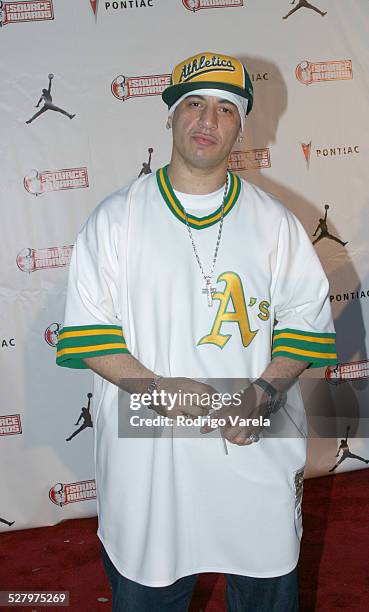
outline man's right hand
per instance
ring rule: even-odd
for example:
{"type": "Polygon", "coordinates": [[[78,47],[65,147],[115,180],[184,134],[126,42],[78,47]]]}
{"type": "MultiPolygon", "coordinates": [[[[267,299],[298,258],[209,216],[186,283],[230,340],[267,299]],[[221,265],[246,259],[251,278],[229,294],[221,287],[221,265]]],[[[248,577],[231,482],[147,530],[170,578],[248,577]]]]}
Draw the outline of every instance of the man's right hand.
{"type": "Polygon", "coordinates": [[[212,386],[198,382],[192,379],[183,377],[173,378],[161,378],[157,385],[157,405],[152,404],[150,407],[160,415],[175,419],[177,416],[196,417],[201,416],[205,417],[211,408],[212,401],[211,400],[212,396],[216,391],[212,386]],[[192,394],[186,396],[183,394],[192,394]]]}
{"type": "MultiPolygon", "coordinates": [[[[130,394],[134,393],[145,394],[150,383],[155,376],[155,372],[142,365],[136,358],[129,354],[113,354],[109,355],[93,357],[83,359],[84,363],[97,374],[130,394]]],[[[189,378],[179,377],[166,377],[159,380],[157,384],[157,392],[163,391],[167,394],[179,394],[171,410],[166,405],[151,406],[158,414],[175,418],[180,415],[199,416],[206,416],[212,407],[211,397],[207,405],[202,406],[196,401],[191,403],[188,397],[185,405],[180,401],[183,397],[183,393],[195,393],[199,395],[206,394],[212,395],[216,391],[213,387],[189,378]]]]}

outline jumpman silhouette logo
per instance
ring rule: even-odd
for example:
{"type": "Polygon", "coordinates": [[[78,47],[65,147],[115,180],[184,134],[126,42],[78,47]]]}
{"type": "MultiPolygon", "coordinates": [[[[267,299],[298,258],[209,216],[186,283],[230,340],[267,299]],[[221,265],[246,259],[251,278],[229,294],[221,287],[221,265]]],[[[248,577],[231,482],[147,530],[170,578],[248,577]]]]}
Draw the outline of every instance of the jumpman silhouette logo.
{"type": "Polygon", "coordinates": [[[320,233],[318,236],[312,243],[315,244],[324,238],[328,238],[339,243],[344,246],[348,243],[342,241],[338,238],[329,233],[327,223],[327,215],[329,207],[327,203],[325,206],[325,214],[324,219],[320,218],[318,225],[313,235],[315,237],[320,229],[320,233]]]}
{"type": "Polygon", "coordinates": [[[151,166],[150,167],[151,161],[153,150],[154,149],[150,147],[148,150],[149,156],[148,162],[143,162],[142,164],[142,168],[138,176],[138,178],[139,178],[144,175],[148,175],[148,174],[152,173],[151,166]]]}
{"type": "Polygon", "coordinates": [[[29,124],[37,118],[48,110],[56,111],[72,119],[75,117],[75,114],[71,114],[67,112],[59,107],[55,106],[52,102],[51,90],[51,86],[54,76],[51,72],[48,76],[49,80],[49,85],[48,89],[42,89],[42,93],[40,98],[35,108],[38,108],[43,100],[44,104],[43,107],[37,112],[28,120],[27,119],[26,124],[29,124]]]}
{"type": "MultiPolygon", "coordinates": [[[[307,8],[312,10],[320,14],[323,18],[327,13],[322,11],[316,7],[306,0],[299,0],[298,4],[292,9],[290,10],[288,14],[283,17],[283,19],[286,19],[301,8],[307,8]]],[[[291,4],[293,5],[295,4],[295,0],[292,0],[291,4]]]]}
{"type": "Polygon", "coordinates": [[[342,451],[342,454],[339,460],[328,472],[333,472],[345,459],[350,458],[356,459],[369,464],[369,460],[367,460],[355,454],[350,452],[349,447],[347,442],[348,438],[348,434],[351,426],[347,426],[346,437],[345,439],[341,439],[340,445],[337,452],[336,459],[342,451]]]}
{"type": "Polygon", "coordinates": [[[0,522],[1,522],[8,525],[9,526],[13,525],[15,521],[7,521],[7,520],[0,517],[0,522]]]}
{"type": "Polygon", "coordinates": [[[83,420],[82,425],[70,436],[65,441],[69,441],[83,430],[88,427],[93,427],[92,419],[90,413],[90,404],[92,396],[92,392],[87,394],[88,400],[88,406],[82,408],[81,413],[75,425],[78,426],[82,418],[83,420]]]}

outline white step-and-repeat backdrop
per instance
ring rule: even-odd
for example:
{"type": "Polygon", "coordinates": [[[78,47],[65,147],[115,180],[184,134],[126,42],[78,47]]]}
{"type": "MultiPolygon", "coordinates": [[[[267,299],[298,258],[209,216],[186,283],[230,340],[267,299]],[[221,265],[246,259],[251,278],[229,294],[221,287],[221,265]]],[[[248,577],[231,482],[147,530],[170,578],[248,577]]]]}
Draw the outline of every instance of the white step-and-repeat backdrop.
{"type": "Polygon", "coordinates": [[[140,175],[150,172],[168,162],[171,144],[166,127],[166,109],[160,98],[174,63],[204,49],[238,56],[247,65],[255,87],[255,107],[246,123],[246,137],[231,155],[229,167],[282,200],[304,222],[331,282],[331,297],[338,337],[339,367],[308,372],[302,382],[311,428],[308,476],[365,468],[369,453],[367,422],[369,363],[367,359],[369,316],[368,227],[368,135],[369,57],[367,51],[369,8],[367,0],[178,0],[38,0],[0,2],[1,250],[0,327],[1,390],[0,397],[0,531],[54,524],[67,518],[92,516],[96,513],[93,459],[91,408],[92,374],[88,371],[76,371],[55,367],[55,347],[63,313],[68,265],[76,234],[87,216],[103,197],[140,175]]]}

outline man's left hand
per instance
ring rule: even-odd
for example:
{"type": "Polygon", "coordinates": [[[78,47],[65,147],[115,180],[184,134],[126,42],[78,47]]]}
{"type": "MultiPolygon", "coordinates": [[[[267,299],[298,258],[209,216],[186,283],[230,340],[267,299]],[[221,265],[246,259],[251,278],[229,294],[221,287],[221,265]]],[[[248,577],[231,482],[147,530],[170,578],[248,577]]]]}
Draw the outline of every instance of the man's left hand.
{"type": "Polygon", "coordinates": [[[241,405],[224,406],[212,413],[209,418],[214,426],[208,425],[201,426],[201,433],[208,433],[219,427],[224,438],[233,444],[242,445],[249,445],[253,443],[249,436],[260,434],[262,427],[258,426],[254,426],[249,422],[250,426],[243,425],[246,419],[258,419],[265,416],[268,412],[268,397],[260,387],[256,385],[252,385],[240,394],[241,398],[241,405]],[[223,426],[218,424],[220,419],[226,420],[226,425],[223,426]]]}

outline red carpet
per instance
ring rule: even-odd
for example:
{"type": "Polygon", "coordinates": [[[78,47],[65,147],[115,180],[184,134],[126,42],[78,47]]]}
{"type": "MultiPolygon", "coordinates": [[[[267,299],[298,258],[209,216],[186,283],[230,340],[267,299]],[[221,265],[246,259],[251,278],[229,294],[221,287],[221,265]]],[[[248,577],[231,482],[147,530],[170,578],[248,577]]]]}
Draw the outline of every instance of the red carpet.
{"type": "MultiPolygon", "coordinates": [[[[304,534],[300,567],[301,612],[333,612],[340,609],[349,612],[368,612],[369,605],[369,469],[340,475],[305,481],[304,508],[304,534]]],[[[63,522],[56,526],[0,534],[0,590],[70,590],[70,606],[61,610],[90,612],[110,610],[110,589],[99,558],[99,545],[96,533],[96,518],[63,522]],[[109,601],[98,601],[100,597],[109,601]]],[[[200,576],[191,607],[191,612],[224,612],[223,579],[216,575],[209,574],[200,576]]],[[[34,606],[4,608],[0,610],[44,611],[48,608],[34,606]]]]}

